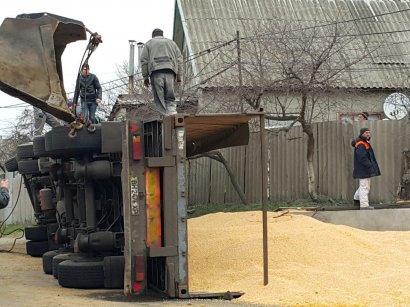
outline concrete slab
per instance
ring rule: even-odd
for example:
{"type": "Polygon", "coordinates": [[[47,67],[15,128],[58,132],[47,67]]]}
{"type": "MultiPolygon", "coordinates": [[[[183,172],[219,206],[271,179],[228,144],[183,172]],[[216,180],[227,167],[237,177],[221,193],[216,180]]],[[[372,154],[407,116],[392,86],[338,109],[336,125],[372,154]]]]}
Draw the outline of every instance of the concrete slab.
{"type": "Polygon", "coordinates": [[[363,210],[328,211],[304,212],[303,214],[311,216],[323,222],[341,225],[345,225],[365,230],[374,231],[406,231],[410,230],[410,208],[403,208],[401,209],[385,209],[363,210]]]}

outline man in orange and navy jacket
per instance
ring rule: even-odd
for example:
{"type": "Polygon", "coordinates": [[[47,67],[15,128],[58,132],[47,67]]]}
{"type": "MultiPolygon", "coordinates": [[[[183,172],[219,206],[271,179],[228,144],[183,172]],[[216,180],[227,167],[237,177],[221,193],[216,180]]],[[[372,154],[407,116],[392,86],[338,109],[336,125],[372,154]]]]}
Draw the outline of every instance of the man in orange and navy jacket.
{"type": "Polygon", "coordinates": [[[376,176],[380,176],[381,174],[374,152],[369,142],[370,138],[371,138],[369,128],[361,128],[359,137],[355,140],[351,142],[355,149],[354,154],[354,164],[353,179],[359,179],[359,187],[356,191],[354,195],[354,201],[356,205],[360,205],[360,209],[374,209],[369,204],[368,196],[370,191],[370,178],[376,176]]]}

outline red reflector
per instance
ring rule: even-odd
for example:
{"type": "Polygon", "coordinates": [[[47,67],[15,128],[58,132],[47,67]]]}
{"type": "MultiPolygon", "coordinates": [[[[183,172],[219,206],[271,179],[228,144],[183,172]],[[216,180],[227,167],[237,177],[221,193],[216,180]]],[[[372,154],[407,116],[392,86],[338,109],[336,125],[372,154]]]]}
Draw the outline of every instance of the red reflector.
{"type": "Polygon", "coordinates": [[[142,256],[136,256],[134,257],[135,265],[135,281],[138,281],[143,282],[144,280],[144,257],[142,256]]]}
{"type": "Polygon", "coordinates": [[[134,123],[131,123],[130,126],[130,131],[131,133],[135,133],[138,132],[139,128],[138,124],[134,123]]]}
{"type": "Polygon", "coordinates": [[[142,283],[138,282],[133,282],[133,293],[135,294],[139,294],[141,291],[142,293],[143,287],[142,283]]]}

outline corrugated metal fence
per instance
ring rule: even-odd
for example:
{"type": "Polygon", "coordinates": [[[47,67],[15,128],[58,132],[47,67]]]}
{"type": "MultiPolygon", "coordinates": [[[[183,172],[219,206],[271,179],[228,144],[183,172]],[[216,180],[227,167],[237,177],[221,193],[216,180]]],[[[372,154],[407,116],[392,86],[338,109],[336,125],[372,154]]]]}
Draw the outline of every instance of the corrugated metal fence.
{"type": "MultiPolygon", "coordinates": [[[[357,183],[352,179],[353,155],[352,138],[356,137],[363,124],[340,121],[318,123],[314,125],[315,147],[314,168],[315,168],[318,193],[336,199],[351,200],[357,183]]],[[[273,201],[278,200],[293,200],[308,197],[306,167],[306,138],[303,133],[301,127],[294,127],[287,133],[273,130],[267,134],[267,147],[269,178],[269,199],[273,201]]],[[[401,176],[402,160],[402,150],[410,147],[410,125],[406,119],[401,121],[368,121],[364,123],[373,132],[371,141],[383,176],[373,178],[370,197],[372,202],[392,202],[396,196],[401,176]]],[[[240,201],[221,163],[207,158],[189,161],[189,200],[190,204],[201,203],[231,203],[240,201]]],[[[250,202],[258,202],[260,198],[260,142],[258,133],[251,134],[250,145],[225,149],[221,152],[234,170],[238,181],[250,202]]]]}
{"type": "MultiPolygon", "coordinates": [[[[315,165],[318,193],[336,199],[350,200],[357,184],[352,178],[352,171],[353,149],[350,143],[352,138],[356,136],[363,125],[359,123],[350,123],[338,121],[314,124],[315,140],[315,165]]],[[[306,167],[306,140],[300,127],[294,127],[288,133],[272,131],[267,134],[267,147],[269,178],[268,183],[270,200],[293,200],[308,197],[306,167]]],[[[365,123],[373,133],[371,141],[383,176],[373,178],[370,197],[371,202],[388,202],[394,200],[400,182],[402,163],[402,150],[410,147],[410,123],[406,120],[400,121],[369,121],[365,123]]],[[[201,203],[232,203],[240,201],[222,164],[207,157],[189,161],[189,200],[190,204],[201,203]]],[[[245,146],[228,148],[221,151],[233,170],[238,182],[250,202],[259,202],[261,188],[260,171],[260,137],[258,133],[253,133],[250,137],[249,145],[245,146]]],[[[7,223],[30,223],[34,221],[33,212],[27,192],[20,176],[8,173],[7,176],[11,182],[11,200],[9,205],[6,209],[0,210],[0,222],[4,220],[11,212],[16,201],[18,203],[7,223]]]]}

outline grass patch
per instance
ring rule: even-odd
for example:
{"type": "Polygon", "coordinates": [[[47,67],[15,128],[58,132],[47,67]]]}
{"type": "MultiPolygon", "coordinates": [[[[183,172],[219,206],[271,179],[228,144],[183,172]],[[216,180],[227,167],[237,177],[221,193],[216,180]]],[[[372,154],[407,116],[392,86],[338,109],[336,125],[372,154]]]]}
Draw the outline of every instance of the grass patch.
{"type": "Polygon", "coordinates": [[[6,236],[10,235],[14,237],[15,236],[21,236],[22,234],[22,230],[24,231],[25,226],[21,224],[7,224],[9,225],[4,225],[0,230],[0,237],[2,236],[6,236]]]}

